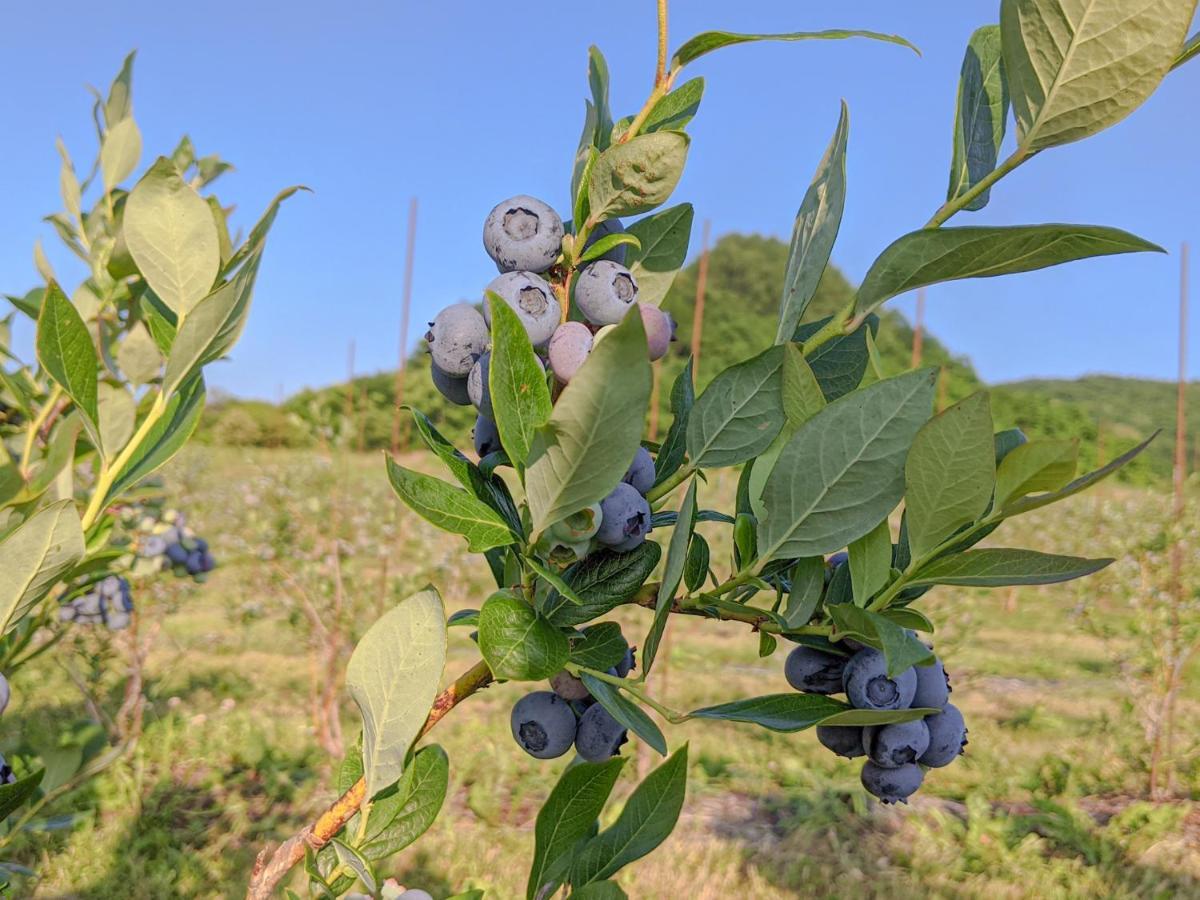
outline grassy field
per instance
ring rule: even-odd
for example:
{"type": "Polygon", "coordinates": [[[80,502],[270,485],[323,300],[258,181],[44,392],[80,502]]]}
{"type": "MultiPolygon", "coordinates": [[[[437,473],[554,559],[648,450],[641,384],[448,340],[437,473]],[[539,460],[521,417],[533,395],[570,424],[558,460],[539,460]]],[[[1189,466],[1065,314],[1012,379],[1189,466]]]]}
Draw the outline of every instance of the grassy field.
{"type": "MultiPolygon", "coordinates": [[[[941,588],[922,599],[970,727],[968,755],[956,765],[932,772],[912,806],[892,809],[870,802],[857,783],[857,765],[830,757],[809,733],[781,735],[751,727],[694,722],[667,731],[671,745],[690,744],[689,796],[679,827],[664,848],[622,872],[619,881],[636,898],[933,897],[1200,897],[1200,680],[1193,665],[1177,718],[1172,801],[1147,802],[1146,650],[1155,640],[1154,580],[1161,567],[1163,496],[1111,488],[1005,525],[992,543],[1095,555],[1140,554],[1147,568],[1128,558],[1076,586],[984,592],[941,588]]],[[[239,896],[257,849],[292,832],[331,799],[336,761],[320,748],[313,722],[313,683],[327,678],[311,620],[315,612],[332,634],[339,674],[357,637],[378,614],[427,581],[441,588],[449,609],[480,606],[492,582],[481,560],[402,509],[388,492],[379,456],[324,457],[320,453],[193,448],[168,469],[167,488],[222,563],[205,586],[168,580],[138,585],[139,634],[154,635],[146,667],[145,733],[131,755],[46,811],[42,831],[15,836],[0,857],[36,870],[39,880],[17,882],[18,893],[41,897],[138,898],[239,896]]],[[[471,699],[432,732],[451,757],[451,787],[442,817],[425,836],[383,869],[440,897],[474,885],[497,898],[522,897],[536,811],[564,763],[528,759],[508,736],[508,710],[523,688],[504,684],[471,699]]],[[[673,622],[668,654],[649,685],[658,699],[681,709],[783,689],[782,653],[760,660],[757,639],[743,626],[688,619],[673,622]]],[[[0,739],[5,755],[88,713],[71,677],[101,670],[97,692],[111,688],[125,658],[89,634],[75,639],[70,673],[48,653],[21,675],[0,739]]],[[[467,669],[478,656],[464,628],[452,631],[447,677],[467,669]]],[[[653,752],[632,742],[620,792],[654,764],[653,752]]],[[[634,641],[648,626],[648,611],[628,608],[617,615],[634,641]]],[[[357,717],[344,695],[339,709],[346,743],[354,741],[357,717]]],[[[733,493],[727,478],[707,486],[708,499],[733,493]]],[[[1198,547],[1186,559],[1195,590],[1198,547]]]]}

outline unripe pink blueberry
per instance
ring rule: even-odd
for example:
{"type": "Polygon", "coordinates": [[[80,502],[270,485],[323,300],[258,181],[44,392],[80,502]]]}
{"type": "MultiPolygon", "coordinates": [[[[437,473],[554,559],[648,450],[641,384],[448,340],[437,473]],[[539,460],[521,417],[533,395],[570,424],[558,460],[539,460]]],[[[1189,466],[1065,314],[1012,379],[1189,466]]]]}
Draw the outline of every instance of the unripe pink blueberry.
{"type": "Polygon", "coordinates": [[[657,307],[639,303],[638,307],[641,314],[646,335],[650,360],[659,360],[668,353],[670,342],[674,340],[676,327],[672,317],[667,313],[657,307]]]}
{"type": "Polygon", "coordinates": [[[558,381],[567,384],[590,354],[594,344],[592,333],[584,323],[573,321],[569,321],[558,326],[550,340],[548,354],[551,369],[558,381]]]}

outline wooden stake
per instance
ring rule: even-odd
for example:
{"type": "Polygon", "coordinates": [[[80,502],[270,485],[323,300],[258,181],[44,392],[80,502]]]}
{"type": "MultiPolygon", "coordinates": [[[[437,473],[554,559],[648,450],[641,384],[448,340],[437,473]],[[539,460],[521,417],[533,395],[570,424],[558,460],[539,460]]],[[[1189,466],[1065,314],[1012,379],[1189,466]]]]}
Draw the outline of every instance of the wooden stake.
{"type": "Polygon", "coordinates": [[[704,304],[709,260],[709,245],[711,224],[711,220],[705,220],[702,232],[702,249],[698,269],[691,348],[694,384],[698,379],[700,358],[701,352],[704,304]]]}
{"type": "Polygon", "coordinates": [[[921,287],[917,292],[915,320],[912,347],[911,369],[917,369],[921,364],[923,353],[923,341],[926,294],[925,288],[921,287]]]}
{"type": "Polygon", "coordinates": [[[418,204],[418,199],[414,196],[410,201],[407,231],[399,351],[399,356],[395,382],[391,448],[393,455],[398,454],[402,442],[403,424],[403,413],[401,409],[404,393],[411,300],[418,204]]]}

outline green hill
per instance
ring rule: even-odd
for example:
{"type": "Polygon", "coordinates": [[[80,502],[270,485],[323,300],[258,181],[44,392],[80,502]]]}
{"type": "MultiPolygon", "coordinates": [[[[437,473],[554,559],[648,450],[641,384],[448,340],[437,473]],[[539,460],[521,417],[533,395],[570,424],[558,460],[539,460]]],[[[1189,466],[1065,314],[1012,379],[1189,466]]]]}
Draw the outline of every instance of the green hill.
{"type": "MultiPolygon", "coordinates": [[[[1109,458],[1158,428],[1165,433],[1123,477],[1140,482],[1170,478],[1174,387],[1168,383],[1096,376],[1075,381],[1033,380],[991,387],[993,412],[998,427],[1019,426],[1032,436],[1079,438],[1083,464],[1092,465],[1102,455],[1109,458]],[[1104,448],[1097,446],[1103,431],[1104,448]]],[[[299,392],[279,407],[231,400],[214,404],[202,424],[202,436],[214,442],[295,446],[302,443],[370,449],[390,447],[394,404],[394,373],[384,372],[355,379],[353,383],[299,392]]],[[[788,250],[785,243],[769,237],[731,234],[720,238],[710,254],[698,379],[701,388],[722,369],[768,347],[773,339],[788,250]]],[[[429,358],[422,347],[412,355],[406,372],[404,401],[423,411],[453,441],[467,447],[474,410],[446,403],[429,379],[429,358]]],[[[660,366],[660,429],[667,424],[670,387],[690,352],[698,263],[693,261],[679,275],[663,305],[678,321],[678,340],[660,366]]],[[[926,334],[922,364],[943,367],[940,403],[948,404],[984,387],[967,358],[953,355],[939,340],[926,334]]],[[[876,341],[885,369],[890,375],[910,367],[913,329],[899,313],[884,311],[876,341]]],[[[841,272],[830,266],[805,317],[809,321],[829,315],[846,302],[853,289],[841,272]]],[[[1192,402],[1200,398],[1200,384],[1193,387],[1192,402]]],[[[1193,416],[1192,445],[1200,425],[1193,416]]]]}

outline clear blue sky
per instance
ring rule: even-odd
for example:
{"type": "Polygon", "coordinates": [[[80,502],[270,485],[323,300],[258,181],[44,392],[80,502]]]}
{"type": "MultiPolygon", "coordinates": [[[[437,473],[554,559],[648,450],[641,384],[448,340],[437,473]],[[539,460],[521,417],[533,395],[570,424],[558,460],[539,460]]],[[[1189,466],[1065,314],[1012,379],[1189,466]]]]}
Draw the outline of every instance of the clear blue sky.
{"type": "MultiPolygon", "coordinates": [[[[407,202],[415,193],[421,202],[411,342],[437,308],[461,298],[475,298],[495,272],[480,243],[481,222],[493,204],[514,193],[531,193],[563,209],[586,90],[586,48],[595,41],[609,58],[617,115],[637,110],[652,79],[655,41],[652,0],[612,0],[603,6],[534,0],[519,3],[212,0],[202,5],[112,1],[8,5],[0,42],[8,78],[0,102],[5,131],[0,160],[0,291],[22,291],[36,283],[30,247],[42,235],[60,272],[70,267],[40,217],[58,208],[56,134],[62,134],[77,161],[93,152],[87,82],[106,88],[127,49],[138,48],[133,107],[145,138],[144,165],[189,131],[201,153],[220,152],[238,168],[219,183],[221,197],[239,204],[235,224],[248,225],[280,186],[303,182],[316,192],[289,200],[272,234],[248,328],[231,361],[212,367],[210,384],[238,394],[268,397],[344,377],[348,343],[357,342],[357,372],[390,368],[396,359],[407,202]]],[[[856,281],[887,242],[922,224],[944,196],[956,84],[964,43],[974,27],[997,19],[999,3],[952,0],[916,3],[677,0],[672,18],[672,46],[699,30],[783,31],[844,26],[902,33],[923,48],[923,59],[899,47],[864,41],[741,46],[711,56],[692,67],[708,81],[687,171],[675,199],[692,201],[717,234],[743,230],[787,237],[799,201],[835,124],[839,97],[850,106],[849,195],[835,262],[856,281]]],[[[1170,248],[1171,256],[1144,255],[1083,262],[1039,273],[935,287],[929,291],[929,328],[992,380],[1101,371],[1164,378],[1174,375],[1178,244],[1188,239],[1200,257],[1200,61],[1173,73],[1156,96],[1132,117],[1099,137],[1044,154],[1004,181],[986,211],[957,218],[956,224],[1062,221],[1118,225],[1170,248]]],[[[1191,375],[1200,376],[1200,308],[1193,317],[1191,375]]]]}

